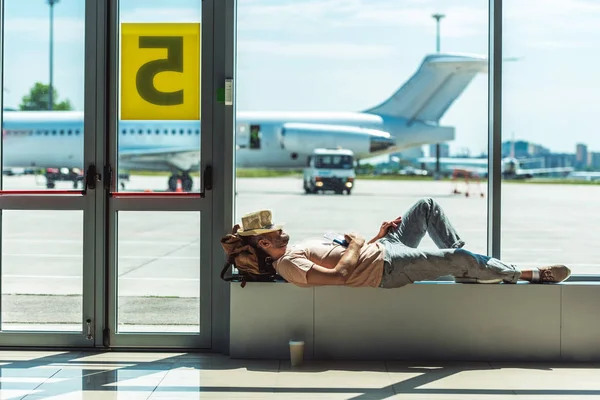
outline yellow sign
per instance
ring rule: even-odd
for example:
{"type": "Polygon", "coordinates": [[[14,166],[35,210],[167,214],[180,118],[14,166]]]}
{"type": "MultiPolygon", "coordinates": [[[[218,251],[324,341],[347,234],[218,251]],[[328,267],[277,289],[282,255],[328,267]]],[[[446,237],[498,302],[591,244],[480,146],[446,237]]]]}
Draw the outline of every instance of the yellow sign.
{"type": "Polygon", "coordinates": [[[200,120],[200,76],[201,34],[200,23],[122,23],[121,31],[121,120],[200,120]]]}

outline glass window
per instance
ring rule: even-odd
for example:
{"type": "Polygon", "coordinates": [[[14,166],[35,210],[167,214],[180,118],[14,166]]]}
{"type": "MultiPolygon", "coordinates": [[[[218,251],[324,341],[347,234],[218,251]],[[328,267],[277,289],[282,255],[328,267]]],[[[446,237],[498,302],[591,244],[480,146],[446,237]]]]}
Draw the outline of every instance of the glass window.
{"type": "Polygon", "coordinates": [[[502,257],[526,268],[552,264],[566,264],[574,274],[600,274],[600,267],[597,261],[600,256],[599,238],[600,212],[597,205],[600,199],[600,137],[597,133],[596,121],[600,77],[596,72],[600,56],[600,32],[597,22],[600,17],[600,7],[592,1],[569,1],[553,2],[504,0],[503,52],[508,61],[503,63],[502,119],[502,151],[504,170],[502,188],[502,257]]]}
{"type": "Polygon", "coordinates": [[[181,113],[199,100],[200,90],[200,69],[198,63],[201,59],[201,2],[194,0],[176,0],[166,5],[160,2],[149,2],[142,0],[120,0],[119,5],[119,38],[120,56],[119,65],[131,65],[132,68],[119,68],[119,92],[124,96],[119,98],[120,124],[133,123],[140,135],[119,138],[118,149],[118,169],[131,179],[120,179],[118,190],[148,192],[171,191],[199,192],[200,146],[200,137],[186,136],[185,129],[193,123],[200,127],[199,117],[195,113],[200,107],[195,107],[193,113],[181,113]],[[170,103],[179,96],[184,96],[183,104],[177,105],[170,103]],[[123,101],[129,94],[134,101],[123,101]],[[164,63],[167,54],[169,61],[164,63]],[[144,74],[135,72],[144,70],[144,74]],[[143,98],[141,103],[135,102],[143,98]]]}
{"type": "Polygon", "coordinates": [[[3,249],[2,253],[1,290],[2,299],[1,326],[4,331],[15,330],[44,331],[80,331],[82,318],[83,270],[83,213],[79,211],[19,210],[3,210],[1,228],[3,249]]]}
{"type": "Polygon", "coordinates": [[[200,212],[163,212],[159,211],[143,212],[119,211],[118,216],[118,326],[119,332],[199,332],[200,300],[198,291],[200,274],[200,212]],[[164,221],[158,230],[154,229],[157,221],[164,221]],[[179,314],[172,310],[180,310],[179,314]],[[152,250],[148,252],[149,244],[152,250]]]}
{"type": "MultiPolygon", "coordinates": [[[[72,135],[74,126],[83,126],[84,94],[84,33],[85,1],[55,1],[52,7],[45,1],[32,3],[18,0],[7,0],[2,2],[3,12],[2,30],[3,34],[2,51],[3,96],[2,100],[3,114],[1,130],[12,133],[2,143],[2,171],[37,169],[42,170],[60,168],[83,169],[83,141],[64,141],[64,136],[72,135]],[[52,44],[49,40],[49,8],[53,8],[53,29],[52,44]],[[56,118],[66,111],[75,111],[64,118],[56,118]]],[[[72,182],[60,182],[56,184],[47,176],[26,176],[22,174],[13,174],[2,179],[2,190],[43,190],[72,188],[72,182]]]]}
{"type": "MultiPolygon", "coordinates": [[[[488,0],[437,0],[429,2],[382,0],[347,2],[348,6],[341,7],[339,2],[304,0],[265,1],[239,0],[237,8],[237,65],[244,67],[237,70],[236,161],[236,222],[249,211],[272,209],[275,220],[284,221],[293,243],[310,238],[321,238],[326,231],[358,232],[368,240],[376,234],[382,221],[395,219],[423,197],[433,197],[444,209],[471,251],[487,254],[487,198],[486,187],[488,135],[488,77],[486,73],[488,50],[488,0]],[[314,177],[305,177],[304,169],[315,148],[351,150],[359,164],[353,169],[357,177],[337,195],[335,190],[307,190],[314,177]],[[436,178],[436,144],[440,144],[440,180],[436,178]],[[439,42],[436,38],[436,13],[441,13],[439,42]]],[[[350,180],[348,169],[334,170],[339,179],[350,180]]],[[[427,235],[420,244],[422,248],[437,248],[427,235]]],[[[327,165],[340,165],[336,159],[322,160],[327,165]]]]}

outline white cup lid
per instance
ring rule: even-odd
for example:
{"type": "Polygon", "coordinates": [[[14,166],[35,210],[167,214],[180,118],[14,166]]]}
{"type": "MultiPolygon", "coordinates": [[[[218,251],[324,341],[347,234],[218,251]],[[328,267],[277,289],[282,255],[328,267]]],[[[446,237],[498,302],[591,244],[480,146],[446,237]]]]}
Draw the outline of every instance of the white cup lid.
{"type": "Polygon", "coordinates": [[[304,341],[296,341],[290,340],[289,343],[291,345],[303,345],[304,343],[304,341]]]}

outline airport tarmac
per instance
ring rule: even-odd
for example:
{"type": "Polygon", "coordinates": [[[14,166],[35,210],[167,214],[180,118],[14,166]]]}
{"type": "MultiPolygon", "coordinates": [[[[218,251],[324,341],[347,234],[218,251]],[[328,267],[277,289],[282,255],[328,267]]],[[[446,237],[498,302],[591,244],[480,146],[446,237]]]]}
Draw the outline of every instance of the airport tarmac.
{"type": "MultiPolygon", "coordinates": [[[[236,180],[236,211],[238,219],[245,213],[260,209],[271,209],[276,223],[282,222],[290,234],[292,243],[311,237],[321,237],[327,231],[345,232],[356,231],[368,239],[376,233],[382,221],[392,219],[401,214],[420,198],[433,197],[440,203],[470,250],[486,254],[487,208],[487,192],[482,199],[473,185],[471,197],[452,194],[452,183],[444,181],[404,181],[358,180],[351,196],[330,194],[307,195],[303,192],[301,178],[249,178],[236,180]]],[[[200,249],[199,229],[201,216],[185,212],[153,212],[149,213],[124,213],[120,217],[118,248],[118,266],[119,322],[145,330],[149,326],[161,326],[164,331],[173,329],[192,330],[198,324],[200,249]]],[[[79,211],[10,211],[3,211],[2,246],[2,322],[6,324],[72,324],[80,321],[83,264],[82,215],[79,211]]],[[[599,185],[565,185],[505,183],[502,196],[502,259],[525,268],[552,263],[567,263],[576,274],[600,274],[600,249],[597,245],[600,233],[599,185]]],[[[127,190],[164,190],[166,177],[131,176],[127,190]]],[[[4,176],[4,189],[40,189],[32,176],[4,176]]],[[[436,248],[427,236],[422,243],[422,248],[436,248]]],[[[57,188],[70,188],[70,183],[60,181],[57,188]]],[[[220,272],[221,266],[214,266],[214,273],[220,272]]]]}

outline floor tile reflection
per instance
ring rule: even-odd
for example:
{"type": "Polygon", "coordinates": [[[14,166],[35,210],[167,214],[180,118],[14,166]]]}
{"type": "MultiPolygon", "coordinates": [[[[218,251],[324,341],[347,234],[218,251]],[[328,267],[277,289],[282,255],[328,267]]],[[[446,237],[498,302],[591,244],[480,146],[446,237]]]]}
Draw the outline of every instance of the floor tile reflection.
{"type": "Polygon", "coordinates": [[[406,399],[503,399],[580,398],[591,399],[600,398],[600,369],[598,364],[566,364],[444,363],[322,361],[307,361],[303,366],[291,368],[289,360],[235,360],[222,355],[191,353],[61,352],[0,352],[0,399],[153,399],[284,399],[288,400],[311,399],[353,399],[357,400],[406,399]]]}

